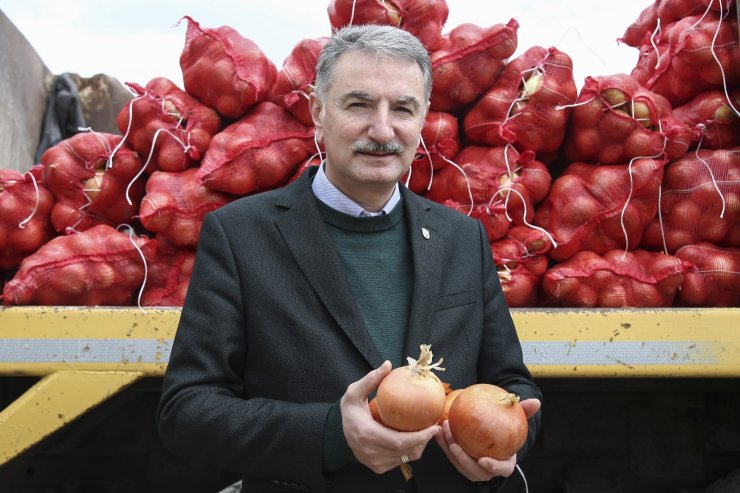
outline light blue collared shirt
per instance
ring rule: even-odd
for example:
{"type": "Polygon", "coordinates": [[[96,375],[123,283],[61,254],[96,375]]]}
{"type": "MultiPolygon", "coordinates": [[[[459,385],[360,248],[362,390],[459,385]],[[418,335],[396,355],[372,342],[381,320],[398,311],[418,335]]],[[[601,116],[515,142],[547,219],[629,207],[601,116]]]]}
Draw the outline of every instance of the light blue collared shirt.
{"type": "Polygon", "coordinates": [[[312,189],[316,197],[328,206],[338,211],[355,217],[376,216],[390,213],[401,199],[399,185],[396,184],[392,195],[380,212],[373,212],[367,211],[347,196],[337,188],[329,181],[324,172],[324,162],[322,162],[313,180],[312,189]]]}

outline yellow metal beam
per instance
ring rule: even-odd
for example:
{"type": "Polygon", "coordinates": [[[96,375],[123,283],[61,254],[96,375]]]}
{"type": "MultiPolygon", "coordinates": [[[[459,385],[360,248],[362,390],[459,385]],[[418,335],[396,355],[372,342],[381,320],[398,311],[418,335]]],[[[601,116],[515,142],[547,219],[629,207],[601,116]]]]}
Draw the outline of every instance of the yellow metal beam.
{"type": "Polygon", "coordinates": [[[119,372],[59,371],[43,378],[23,395],[0,412],[0,466],[89,410],[117,393],[140,378],[143,374],[136,372],[119,372]]]}
{"type": "MultiPolygon", "coordinates": [[[[526,363],[537,377],[740,377],[740,308],[667,309],[516,309],[512,312],[523,347],[526,363]]],[[[40,307],[13,307],[0,310],[0,375],[45,375],[61,370],[106,371],[135,371],[147,376],[162,376],[165,370],[180,314],[179,308],[144,309],[129,308],[40,307]]]]}
{"type": "Polygon", "coordinates": [[[686,309],[667,309],[511,310],[522,342],[526,362],[535,376],[546,377],[740,377],[740,309],[734,308],[686,309]]]}
{"type": "Polygon", "coordinates": [[[74,307],[25,306],[0,308],[0,375],[31,375],[40,376],[63,370],[114,371],[131,371],[140,372],[147,376],[163,376],[180,314],[180,308],[152,308],[142,309],[126,307],[74,307]]]}

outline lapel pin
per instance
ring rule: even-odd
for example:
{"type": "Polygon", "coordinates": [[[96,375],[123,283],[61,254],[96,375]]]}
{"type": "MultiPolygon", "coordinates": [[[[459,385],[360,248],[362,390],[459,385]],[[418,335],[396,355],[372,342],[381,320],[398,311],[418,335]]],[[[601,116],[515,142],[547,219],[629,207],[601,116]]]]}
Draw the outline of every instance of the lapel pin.
{"type": "Polygon", "coordinates": [[[430,231],[426,228],[422,227],[421,229],[422,233],[422,235],[426,240],[430,239],[430,231]]]}

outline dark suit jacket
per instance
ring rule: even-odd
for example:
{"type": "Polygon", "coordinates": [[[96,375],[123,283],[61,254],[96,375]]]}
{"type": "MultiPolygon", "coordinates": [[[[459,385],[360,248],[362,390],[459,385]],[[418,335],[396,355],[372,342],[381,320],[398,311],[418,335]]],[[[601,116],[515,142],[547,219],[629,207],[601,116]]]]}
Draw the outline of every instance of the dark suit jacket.
{"type": "MultiPolygon", "coordinates": [[[[342,396],[348,385],[382,363],[353,300],[338,252],[329,237],[310,185],[309,172],[286,187],[240,199],[208,215],[202,227],[196,262],[167,369],[158,414],[159,433],[166,447],[179,455],[243,473],[244,491],[344,491],[352,493],[390,491],[403,482],[398,469],[379,476],[357,462],[328,477],[321,472],[325,423],[330,406],[342,396]]],[[[404,353],[417,358],[420,344],[431,344],[436,358],[443,357],[446,370],[440,377],[456,389],[478,382],[495,383],[525,398],[541,396],[522,360],[521,348],[499,284],[486,234],[481,224],[446,207],[419,197],[401,186],[413,257],[415,280],[404,353]],[[422,227],[430,231],[428,240],[422,233],[422,227]]],[[[419,492],[453,492],[478,491],[478,486],[458,473],[432,439],[420,460],[413,462],[414,481],[419,492]]],[[[540,421],[530,419],[531,441],[540,421]]]]}

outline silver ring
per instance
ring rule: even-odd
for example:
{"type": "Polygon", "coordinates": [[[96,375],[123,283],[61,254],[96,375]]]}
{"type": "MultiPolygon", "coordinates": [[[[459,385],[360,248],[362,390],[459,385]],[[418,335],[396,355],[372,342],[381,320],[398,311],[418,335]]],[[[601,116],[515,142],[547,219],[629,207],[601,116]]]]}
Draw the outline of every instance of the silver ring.
{"type": "Polygon", "coordinates": [[[410,462],[407,454],[403,454],[402,456],[401,454],[401,462],[405,464],[410,462]]]}

